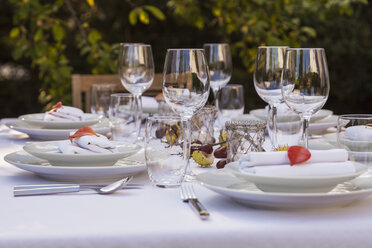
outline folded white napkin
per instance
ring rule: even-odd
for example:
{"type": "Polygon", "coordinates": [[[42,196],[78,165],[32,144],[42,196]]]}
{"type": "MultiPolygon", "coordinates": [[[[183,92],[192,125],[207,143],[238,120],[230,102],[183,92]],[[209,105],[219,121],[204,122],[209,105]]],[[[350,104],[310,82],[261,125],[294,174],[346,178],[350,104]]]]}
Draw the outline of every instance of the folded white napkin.
{"type": "Polygon", "coordinates": [[[368,141],[372,142],[372,128],[370,125],[369,127],[364,125],[360,125],[356,126],[353,126],[346,128],[346,135],[350,140],[359,141],[368,141]]]}
{"type": "Polygon", "coordinates": [[[142,101],[142,108],[145,109],[157,109],[158,107],[158,103],[155,99],[154,97],[149,97],[143,96],[141,97],[142,101]]]}
{"type": "Polygon", "coordinates": [[[355,168],[351,162],[348,162],[348,152],[343,149],[334,149],[330,150],[310,150],[311,155],[310,159],[301,165],[290,166],[290,163],[287,151],[269,152],[251,152],[242,156],[238,162],[241,172],[246,173],[251,173],[259,175],[274,176],[297,176],[301,177],[324,176],[330,176],[348,174],[355,172],[355,168]]]}
{"type": "Polygon", "coordinates": [[[330,176],[345,175],[355,173],[355,168],[353,164],[349,161],[339,162],[313,163],[296,166],[284,165],[259,166],[253,167],[246,167],[240,170],[246,173],[250,173],[263,176],[290,177],[313,177],[330,176]]]}
{"type": "Polygon", "coordinates": [[[83,120],[84,113],[81,109],[69,106],[63,106],[53,111],[46,112],[44,118],[45,121],[79,121],[83,120]]]}
{"type": "Polygon", "coordinates": [[[61,153],[66,154],[93,154],[95,153],[89,150],[85,149],[84,149],[80,147],[75,144],[72,143],[68,140],[64,140],[59,142],[58,143],[58,147],[61,152],[61,153]]]}
{"type": "Polygon", "coordinates": [[[87,135],[77,138],[73,139],[73,143],[82,148],[92,151],[96,153],[110,153],[117,152],[116,146],[109,141],[106,136],[102,135],[97,135],[99,136],[93,135],[87,135]]]}

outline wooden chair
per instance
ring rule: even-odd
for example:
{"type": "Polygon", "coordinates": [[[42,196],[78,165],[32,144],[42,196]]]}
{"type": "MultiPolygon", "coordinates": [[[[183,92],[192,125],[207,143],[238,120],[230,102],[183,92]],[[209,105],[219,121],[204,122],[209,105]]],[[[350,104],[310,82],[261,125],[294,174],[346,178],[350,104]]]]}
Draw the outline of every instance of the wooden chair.
{"type": "MultiPolygon", "coordinates": [[[[127,90],[123,87],[121,83],[118,75],[92,75],[72,74],[72,102],[73,106],[82,109],[86,112],[90,112],[91,89],[91,85],[96,84],[116,84],[117,86],[118,92],[127,92],[127,90]]],[[[162,92],[162,74],[155,74],[154,80],[151,86],[143,95],[150,96],[154,96],[162,92]]]]}

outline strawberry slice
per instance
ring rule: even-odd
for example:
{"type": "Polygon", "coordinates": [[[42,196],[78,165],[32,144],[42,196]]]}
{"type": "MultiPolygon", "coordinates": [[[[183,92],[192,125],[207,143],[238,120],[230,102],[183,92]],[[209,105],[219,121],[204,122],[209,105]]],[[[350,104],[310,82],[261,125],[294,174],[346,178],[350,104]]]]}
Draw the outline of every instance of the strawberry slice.
{"type": "Polygon", "coordinates": [[[288,157],[290,161],[290,165],[292,166],[306,161],[310,159],[311,155],[311,154],[308,149],[305,148],[301,146],[290,146],[288,150],[288,157]]]}
{"type": "Polygon", "coordinates": [[[94,131],[91,127],[87,126],[85,126],[76,131],[73,135],[69,136],[70,141],[72,142],[72,139],[77,138],[79,138],[83,136],[90,135],[97,135],[95,136],[99,137],[94,131]]]}
{"type": "Polygon", "coordinates": [[[49,112],[53,112],[62,107],[63,106],[61,101],[60,101],[56,104],[55,104],[49,112]]]}

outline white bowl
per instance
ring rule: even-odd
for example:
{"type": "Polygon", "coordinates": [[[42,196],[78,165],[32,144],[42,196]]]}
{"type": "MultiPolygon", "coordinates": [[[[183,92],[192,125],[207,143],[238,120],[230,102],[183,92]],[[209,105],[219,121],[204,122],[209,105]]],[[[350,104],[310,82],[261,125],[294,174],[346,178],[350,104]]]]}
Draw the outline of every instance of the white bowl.
{"type": "Polygon", "coordinates": [[[265,192],[275,192],[298,193],[313,193],[328,192],[332,190],[337,184],[345,182],[353,179],[357,177],[367,171],[367,167],[365,165],[355,162],[351,162],[354,164],[356,172],[351,174],[345,175],[330,176],[314,177],[285,177],[265,176],[247,173],[242,173],[237,162],[226,164],[225,168],[239,178],[253,183],[260,189],[265,192]]]}
{"type": "Polygon", "coordinates": [[[45,121],[44,119],[45,113],[38,113],[34,114],[30,114],[19,116],[18,119],[24,121],[29,124],[35,127],[49,129],[77,129],[86,126],[92,125],[98,123],[101,119],[102,118],[98,115],[94,114],[84,114],[83,119],[82,121],[45,121]]]}
{"type": "MultiPolygon", "coordinates": [[[[322,109],[312,116],[310,122],[315,122],[330,116],[333,114],[333,111],[324,109],[322,109]]],[[[300,116],[294,113],[293,114],[285,115],[278,115],[277,117],[277,121],[280,122],[291,122],[300,120],[300,116]]],[[[268,121],[267,120],[268,113],[266,109],[256,109],[250,111],[250,114],[262,120],[268,121]]]]}
{"type": "Polygon", "coordinates": [[[340,145],[347,146],[344,148],[349,148],[347,149],[351,151],[362,152],[372,152],[372,141],[358,141],[349,139],[346,135],[345,132],[341,132],[339,135],[339,141],[340,145]]]}
{"type": "Polygon", "coordinates": [[[58,144],[59,141],[46,141],[44,142],[37,142],[28,144],[23,147],[25,151],[39,158],[47,160],[51,165],[58,166],[77,166],[79,167],[88,166],[92,167],[97,166],[111,166],[115,164],[118,160],[129,156],[135,153],[141,149],[140,145],[135,144],[131,144],[126,142],[112,141],[116,146],[119,152],[117,152],[106,154],[99,153],[91,154],[63,154],[59,151],[58,144]]]}

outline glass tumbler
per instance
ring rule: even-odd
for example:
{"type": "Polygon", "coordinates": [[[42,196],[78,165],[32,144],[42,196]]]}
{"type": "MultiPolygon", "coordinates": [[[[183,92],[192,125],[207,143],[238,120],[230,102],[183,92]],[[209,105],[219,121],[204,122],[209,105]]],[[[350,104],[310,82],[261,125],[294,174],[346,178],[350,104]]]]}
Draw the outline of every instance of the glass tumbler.
{"type": "Polygon", "coordinates": [[[109,118],[111,127],[112,139],[122,141],[131,141],[135,142],[137,135],[136,136],[135,115],[135,111],[136,109],[133,95],[128,93],[118,93],[116,94],[112,94],[110,98],[109,118]]]}
{"type": "Polygon", "coordinates": [[[93,84],[91,87],[91,105],[90,103],[91,109],[91,113],[98,114],[105,117],[109,117],[108,110],[109,112],[110,98],[111,94],[115,93],[116,88],[116,84],[93,84]]]}
{"type": "Polygon", "coordinates": [[[195,114],[193,116],[191,120],[191,140],[197,140],[204,144],[210,144],[215,143],[214,134],[214,126],[217,116],[217,109],[215,106],[211,105],[206,105],[200,110],[195,114]]]}
{"type": "Polygon", "coordinates": [[[155,115],[147,118],[145,133],[145,156],[148,174],[151,181],[154,186],[166,188],[171,187],[176,187],[180,185],[184,179],[188,162],[188,154],[183,154],[183,137],[184,137],[181,118],[177,116],[159,116],[155,115]]]}

